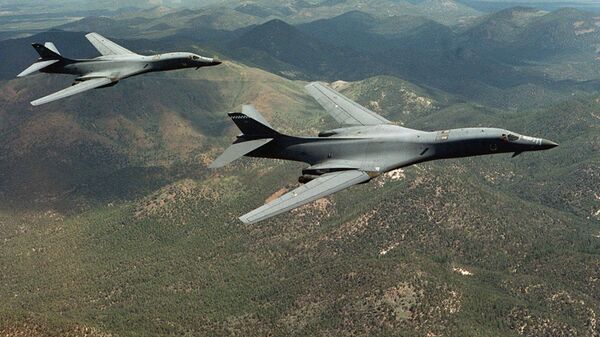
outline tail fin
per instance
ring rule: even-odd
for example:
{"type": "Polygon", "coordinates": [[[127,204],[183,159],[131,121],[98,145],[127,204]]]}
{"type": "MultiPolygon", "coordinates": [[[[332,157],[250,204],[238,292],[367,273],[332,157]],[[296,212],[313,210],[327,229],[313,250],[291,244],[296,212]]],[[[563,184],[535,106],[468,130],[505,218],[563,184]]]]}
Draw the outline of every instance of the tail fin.
{"type": "Polygon", "coordinates": [[[265,145],[281,134],[273,129],[260,113],[251,105],[244,105],[241,113],[237,112],[228,114],[233,121],[242,133],[234,143],[209,166],[211,168],[216,168],[224,166],[241,157],[265,145]]]}
{"type": "Polygon", "coordinates": [[[41,60],[59,60],[63,59],[63,58],[58,51],[54,44],[50,42],[47,42],[43,45],[36,43],[32,44],[32,45],[36,51],[37,51],[41,58],[41,60]]]}
{"type": "Polygon", "coordinates": [[[41,57],[36,62],[26,69],[16,76],[18,77],[23,77],[33,73],[49,66],[60,61],[67,60],[61,56],[54,44],[50,42],[46,42],[45,45],[37,44],[38,43],[31,44],[41,57]]]}
{"type": "Polygon", "coordinates": [[[259,112],[251,105],[244,105],[241,113],[237,112],[227,114],[230,115],[229,116],[240,130],[245,138],[264,138],[277,136],[281,134],[274,130],[259,112]]]}

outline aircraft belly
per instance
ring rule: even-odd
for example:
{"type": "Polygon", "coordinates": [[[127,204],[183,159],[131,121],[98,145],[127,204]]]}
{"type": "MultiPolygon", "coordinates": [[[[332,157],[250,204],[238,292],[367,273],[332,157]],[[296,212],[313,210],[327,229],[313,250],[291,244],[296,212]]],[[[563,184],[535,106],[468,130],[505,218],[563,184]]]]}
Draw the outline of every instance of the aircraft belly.
{"type": "Polygon", "coordinates": [[[371,139],[322,139],[280,138],[248,154],[246,156],[290,160],[304,162],[317,167],[322,163],[327,163],[329,167],[336,163],[345,168],[350,167],[369,172],[384,172],[416,163],[430,160],[436,152],[430,145],[425,143],[399,142],[393,139],[376,141],[371,139]]]}
{"type": "Polygon", "coordinates": [[[340,143],[337,144],[328,142],[310,142],[291,146],[287,148],[288,155],[289,155],[299,161],[303,161],[312,165],[316,163],[322,162],[328,159],[331,159],[338,155],[337,148],[342,144],[340,143]]]}
{"type": "Polygon", "coordinates": [[[451,143],[443,144],[438,145],[438,155],[435,157],[440,159],[449,158],[457,158],[473,156],[478,155],[485,152],[485,150],[489,148],[490,144],[486,142],[457,141],[451,143]]]}
{"type": "Polygon", "coordinates": [[[368,151],[373,159],[371,164],[369,165],[374,166],[375,171],[386,172],[395,169],[412,165],[416,163],[423,162],[431,159],[436,151],[428,144],[420,142],[386,142],[378,144],[373,144],[378,147],[373,147],[368,151]]]}
{"type": "Polygon", "coordinates": [[[295,139],[280,139],[272,142],[252,155],[263,157],[283,159],[298,161],[307,163],[311,165],[328,161],[335,161],[342,160],[345,162],[352,162],[358,167],[364,158],[366,149],[366,144],[363,139],[352,140],[344,139],[331,139],[325,140],[321,139],[311,140],[295,139]]]}
{"type": "Polygon", "coordinates": [[[91,61],[89,62],[76,63],[68,66],[72,69],[73,73],[84,76],[88,74],[93,74],[95,73],[107,75],[107,77],[115,78],[119,79],[130,76],[133,74],[139,73],[142,68],[143,70],[143,65],[131,62],[119,61],[110,62],[108,61],[91,61]]]}
{"type": "Polygon", "coordinates": [[[76,64],[69,64],[65,65],[62,63],[58,63],[44,69],[40,70],[41,72],[50,73],[56,73],[74,75],[80,75],[84,73],[76,64]]]}
{"type": "Polygon", "coordinates": [[[164,71],[180,69],[185,67],[186,65],[181,64],[181,61],[177,59],[169,59],[165,60],[153,61],[151,65],[153,71],[164,71]]]}
{"type": "Polygon", "coordinates": [[[76,73],[82,75],[90,73],[99,72],[104,72],[110,69],[115,69],[115,65],[110,65],[105,62],[97,62],[91,61],[89,62],[82,62],[74,63],[65,67],[67,69],[72,69],[76,73]]]}

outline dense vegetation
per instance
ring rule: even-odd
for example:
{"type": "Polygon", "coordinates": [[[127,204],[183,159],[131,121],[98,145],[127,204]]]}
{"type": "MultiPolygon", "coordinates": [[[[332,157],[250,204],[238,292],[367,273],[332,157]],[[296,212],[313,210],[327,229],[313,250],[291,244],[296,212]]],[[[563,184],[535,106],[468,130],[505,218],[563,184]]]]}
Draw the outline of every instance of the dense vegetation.
{"type": "Polygon", "coordinates": [[[590,46],[600,41],[595,31],[580,41],[567,34],[597,20],[585,12],[562,11],[545,13],[523,7],[480,17],[451,28],[425,17],[386,18],[354,11],[337,17],[328,16],[329,7],[310,9],[320,20],[307,22],[273,4],[191,11],[145,11],[109,18],[87,18],[40,36],[0,41],[0,52],[12,61],[1,65],[0,106],[0,336],[134,336],[159,335],[214,336],[598,336],[600,304],[600,99],[595,82],[597,69],[590,46]],[[303,90],[304,80],[338,80],[331,85],[374,111],[409,127],[429,130],[478,125],[497,126],[558,141],[559,148],[539,153],[482,157],[422,164],[392,173],[257,225],[243,225],[236,217],[262,204],[273,193],[296,186],[302,164],[244,158],[217,172],[205,168],[238,133],[224,115],[246,103],[255,104],[275,128],[287,133],[310,134],[337,126],[303,90]],[[26,103],[70,83],[67,78],[40,75],[18,80],[11,78],[35,58],[28,42],[54,40],[64,55],[83,57],[93,54],[82,34],[92,29],[121,40],[134,50],[145,52],[185,49],[228,59],[221,67],[131,78],[111,88],[94,91],[34,109],[26,103]],[[433,33],[441,39],[426,47],[416,43],[433,33]],[[562,51],[546,47],[558,39],[566,44],[562,51]],[[270,19],[288,16],[295,25],[270,19]],[[373,58],[374,54],[389,53],[389,59],[373,58]],[[235,22],[252,26],[232,30],[235,22]],[[423,62],[411,72],[416,59],[423,62]],[[578,57],[577,67],[568,66],[578,57]]]}

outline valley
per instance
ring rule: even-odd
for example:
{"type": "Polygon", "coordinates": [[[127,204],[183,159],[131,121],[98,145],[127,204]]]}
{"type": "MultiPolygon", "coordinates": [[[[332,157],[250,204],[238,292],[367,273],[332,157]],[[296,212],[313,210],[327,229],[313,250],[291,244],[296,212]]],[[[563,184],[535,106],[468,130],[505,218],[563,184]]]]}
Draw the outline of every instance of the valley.
{"type": "Polygon", "coordinates": [[[600,45],[596,14],[574,9],[545,10],[515,7],[488,14],[458,4],[445,20],[439,20],[440,5],[434,2],[400,3],[383,16],[377,14],[387,0],[366,8],[357,5],[378,1],[328,1],[312,7],[305,1],[276,2],[264,1],[241,6],[216,6],[203,9],[153,8],[102,17],[90,16],[34,35],[0,40],[0,52],[8,60],[0,65],[0,280],[0,336],[128,336],[165,335],[199,336],[596,336],[600,330],[596,319],[600,311],[600,90],[596,44],[600,45]],[[406,127],[429,130],[476,126],[500,127],[557,141],[561,146],[545,152],[468,158],[419,164],[387,175],[256,225],[245,225],[236,218],[262,204],[276,192],[296,187],[303,164],[245,158],[217,171],[206,168],[239,133],[225,114],[252,103],[275,128],[289,134],[310,135],[339,126],[303,89],[312,80],[324,81],[364,106],[406,127]],[[83,35],[94,30],[140,53],[186,50],[223,59],[221,66],[131,78],[111,88],[100,89],[40,107],[31,107],[28,102],[69,84],[72,78],[39,74],[19,80],[13,77],[37,58],[31,42],[54,41],[64,56],[90,57],[96,54],[83,35]]]}

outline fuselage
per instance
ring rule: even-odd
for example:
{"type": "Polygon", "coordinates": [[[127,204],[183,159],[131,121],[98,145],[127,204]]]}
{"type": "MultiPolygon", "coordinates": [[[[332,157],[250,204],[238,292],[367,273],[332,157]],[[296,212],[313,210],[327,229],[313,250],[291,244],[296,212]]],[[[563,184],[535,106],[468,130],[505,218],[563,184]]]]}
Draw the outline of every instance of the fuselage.
{"type": "Polygon", "coordinates": [[[506,130],[494,128],[468,128],[434,131],[430,132],[408,129],[393,125],[377,125],[345,128],[322,132],[319,137],[301,137],[281,136],[264,146],[248,154],[248,156],[283,159],[304,162],[312,166],[302,172],[306,174],[324,174],[332,167],[339,169],[358,169],[370,172],[381,173],[425,161],[500,153],[520,153],[526,151],[542,150],[556,146],[558,144],[542,139],[525,136],[506,130]]]}
{"type": "Polygon", "coordinates": [[[200,56],[192,53],[176,52],[149,56],[139,55],[114,55],[102,56],[92,59],[83,59],[73,60],[65,59],[39,71],[49,73],[70,74],[80,76],[78,79],[83,80],[96,77],[106,77],[107,75],[112,79],[116,81],[132,76],[148,72],[173,70],[187,68],[195,68],[220,64],[217,60],[200,56]]]}

